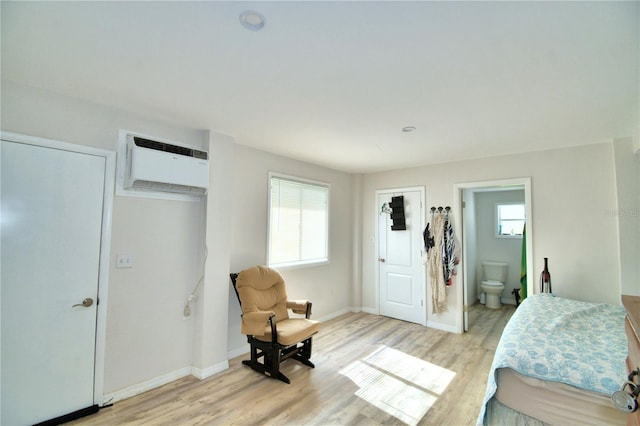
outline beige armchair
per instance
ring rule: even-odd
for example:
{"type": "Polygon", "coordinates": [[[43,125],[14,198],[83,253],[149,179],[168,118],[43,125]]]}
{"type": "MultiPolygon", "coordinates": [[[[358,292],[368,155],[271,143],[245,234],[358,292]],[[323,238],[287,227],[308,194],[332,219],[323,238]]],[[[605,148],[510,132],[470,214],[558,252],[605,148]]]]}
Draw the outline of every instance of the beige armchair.
{"type": "Polygon", "coordinates": [[[251,348],[251,360],[243,360],[243,364],[247,365],[256,371],[289,384],[289,379],[280,372],[280,363],[287,359],[292,358],[310,367],[315,367],[311,361],[312,337],[319,329],[319,321],[310,320],[312,304],[306,300],[288,301],[284,280],[276,270],[263,266],[256,266],[230,275],[235,290],[242,310],[241,332],[246,335],[251,348]],[[306,318],[289,318],[289,309],[298,314],[303,314],[306,318]]]}

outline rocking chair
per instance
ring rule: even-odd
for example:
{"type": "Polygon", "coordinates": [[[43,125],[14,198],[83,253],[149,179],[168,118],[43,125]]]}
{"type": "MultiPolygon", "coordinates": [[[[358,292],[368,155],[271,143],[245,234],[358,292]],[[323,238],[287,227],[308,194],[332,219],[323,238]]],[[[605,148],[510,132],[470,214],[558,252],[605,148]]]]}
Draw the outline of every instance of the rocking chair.
{"type": "Polygon", "coordinates": [[[231,279],[242,310],[242,319],[241,332],[246,335],[250,345],[251,359],[241,361],[246,365],[258,372],[286,383],[291,382],[280,370],[280,363],[289,358],[292,358],[312,368],[316,366],[311,362],[312,336],[319,331],[319,321],[310,320],[312,304],[306,300],[288,301],[283,278],[276,270],[263,266],[256,266],[230,275],[231,279]],[[289,318],[288,308],[297,314],[303,314],[306,318],[289,318]]]}

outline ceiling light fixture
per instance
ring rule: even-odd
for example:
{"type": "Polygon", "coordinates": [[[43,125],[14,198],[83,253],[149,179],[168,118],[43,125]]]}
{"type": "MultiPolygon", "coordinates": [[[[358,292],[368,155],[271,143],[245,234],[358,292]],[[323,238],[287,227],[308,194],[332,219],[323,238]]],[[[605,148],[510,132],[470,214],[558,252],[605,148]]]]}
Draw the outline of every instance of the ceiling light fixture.
{"type": "Polygon", "coordinates": [[[402,128],[402,132],[409,133],[407,132],[412,132],[416,130],[416,127],[414,126],[407,126],[402,128]]]}
{"type": "Polygon", "coordinates": [[[265,17],[258,12],[254,11],[245,11],[240,14],[239,19],[242,26],[249,30],[254,31],[258,31],[262,29],[265,25],[265,17]]]}

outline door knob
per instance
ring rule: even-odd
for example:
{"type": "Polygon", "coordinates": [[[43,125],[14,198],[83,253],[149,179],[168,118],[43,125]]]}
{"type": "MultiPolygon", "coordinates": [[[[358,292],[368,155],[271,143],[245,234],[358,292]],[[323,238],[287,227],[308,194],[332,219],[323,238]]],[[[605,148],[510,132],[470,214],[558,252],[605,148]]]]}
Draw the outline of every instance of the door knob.
{"type": "Polygon", "coordinates": [[[385,262],[385,259],[383,258],[379,258],[379,261],[383,263],[385,262]]]}
{"type": "Polygon", "coordinates": [[[80,304],[76,304],[72,305],[72,308],[75,307],[81,306],[86,307],[90,307],[93,303],[93,299],[91,298],[85,298],[80,304]]]}

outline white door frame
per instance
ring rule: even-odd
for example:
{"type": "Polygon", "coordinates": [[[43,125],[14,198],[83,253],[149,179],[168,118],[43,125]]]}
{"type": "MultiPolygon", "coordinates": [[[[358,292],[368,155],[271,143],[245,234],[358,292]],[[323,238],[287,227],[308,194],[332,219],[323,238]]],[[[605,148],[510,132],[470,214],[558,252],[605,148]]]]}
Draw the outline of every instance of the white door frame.
{"type": "MultiPolygon", "coordinates": [[[[375,197],[374,204],[376,208],[374,219],[375,229],[375,254],[374,258],[376,282],[376,289],[375,293],[376,303],[376,315],[380,315],[380,262],[378,261],[379,253],[379,245],[380,239],[378,221],[379,212],[377,204],[380,193],[399,192],[420,191],[421,213],[420,216],[420,229],[424,229],[426,225],[425,202],[425,186],[417,186],[415,187],[392,188],[375,190],[375,197]]],[[[421,283],[421,297],[424,302],[423,304],[424,312],[422,325],[426,325],[427,321],[426,281],[425,276],[426,274],[424,265],[422,266],[421,283]]]]}
{"type": "MultiPolygon", "coordinates": [[[[454,184],[454,206],[461,213],[454,216],[454,221],[457,229],[464,231],[462,227],[463,213],[463,190],[467,189],[489,187],[514,186],[523,186],[525,194],[526,230],[527,236],[526,240],[527,262],[527,275],[528,279],[527,292],[527,296],[534,295],[534,285],[530,285],[533,274],[533,248],[532,244],[533,226],[532,206],[531,177],[516,178],[454,184]]],[[[460,266],[464,272],[462,285],[458,285],[456,289],[457,304],[456,305],[457,312],[456,319],[456,333],[464,333],[464,298],[463,290],[466,283],[466,272],[465,257],[466,249],[463,236],[462,258],[460,266]]]]}
{"type": "Polygon", "coordinates": [[[94,377],[94,404],[102,406],[106,403],[103,401],[105,354],[107,301],[109,277],[111,236],[112,212],[114,192],[116,157],[116,152],[91,147],[10,132],[0,131],[0,139],[8,141],[61,150],[102,157],[105,159],[105,179],[103,197],[103,205],[98,284],[98,304],[97,308],[94,377]]]}

